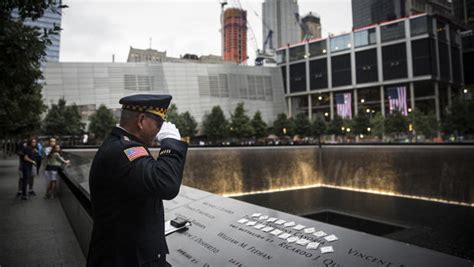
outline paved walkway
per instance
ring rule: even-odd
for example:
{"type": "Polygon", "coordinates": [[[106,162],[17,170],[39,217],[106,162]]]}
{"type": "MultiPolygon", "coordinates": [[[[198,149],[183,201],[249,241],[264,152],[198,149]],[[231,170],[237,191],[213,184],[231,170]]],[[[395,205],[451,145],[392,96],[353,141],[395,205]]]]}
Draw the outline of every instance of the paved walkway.
{"type": "Polygon", "coordinates": [[[18,158],[0,159],[0,267],[17,266],[85,266],[85,259],[65,214],[58,199],[44,199],[45,187],[45,180],[43,175],[35,178],[35,189],[37,196],[30,198],[26,201],[16,197],[18,182],[18,158]]]}

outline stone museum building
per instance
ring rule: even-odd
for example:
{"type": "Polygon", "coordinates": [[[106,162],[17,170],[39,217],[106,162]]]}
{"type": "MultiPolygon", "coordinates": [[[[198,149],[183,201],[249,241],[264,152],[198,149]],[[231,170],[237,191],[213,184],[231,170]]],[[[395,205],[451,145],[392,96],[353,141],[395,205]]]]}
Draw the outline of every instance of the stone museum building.
{"type": "Polygon", "coordinates": [[[118,102],[123,96],[142,93],[171,94],[179,112],[189,111],[200,125],[205,114],[210,112],[213,106],[219,105],[228,119],[238,103],[243,102],[248,115],[252,117],[255,112],[260,111],[264,120],[268,122],[273,121],[278,114],[286,111],[282,78],[279,68],[241,66],[236,64],[216,64],[190,63],[185,61],[177,63],[168,62],[158,63],[49,63],[44,72],[45,84],[43,95],[46,103],[50,104],[63,97],[69,105],[73,103],[79,106],[84,121],[103,103],[118,116],[121,106],[118,102]]]}

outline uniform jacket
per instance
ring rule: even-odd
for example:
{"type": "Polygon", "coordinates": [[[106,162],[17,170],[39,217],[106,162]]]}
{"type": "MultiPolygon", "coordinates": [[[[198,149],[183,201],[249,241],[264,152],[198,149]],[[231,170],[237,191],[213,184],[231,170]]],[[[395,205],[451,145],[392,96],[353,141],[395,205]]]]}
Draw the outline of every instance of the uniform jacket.
{"type": "Polygon", "coordinates": [[[187,149],[187,143],[168,138],[161,141],[161,150],[156,161],[146,147],[134,136],[119,127],[113,129],[96,154],[91,167],[89,180],[92,206],[93,221],[93,228],[87,264],[89,266],[164,266],[164,259],[168,251],[164,233],[164,213],[162,200],[169,200],[177,196],[181,184],[187,149]]]}

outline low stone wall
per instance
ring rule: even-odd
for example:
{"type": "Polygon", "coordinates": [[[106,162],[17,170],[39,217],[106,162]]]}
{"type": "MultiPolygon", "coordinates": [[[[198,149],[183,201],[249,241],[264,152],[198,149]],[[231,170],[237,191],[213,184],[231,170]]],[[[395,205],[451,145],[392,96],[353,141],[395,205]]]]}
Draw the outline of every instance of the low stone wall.
{"type": "MultiPolygon", "coordinates": [[[[338,146],[323,146],[321,150],[316,146],[249,147],[205,148],[191,148],[188,153],[183,183],[188,186],[223,195],[232,195],[325,185],[350,189],[435,199],[451,202],[458,202],[474,205],[474,169],[472,164],[474,157],[474,146],[338,146]]],[[[91,158],[94,152],[75,150],[70,152],[91,158]]],[[[158,150],[151,150],[156,156],[158,150]]]]}

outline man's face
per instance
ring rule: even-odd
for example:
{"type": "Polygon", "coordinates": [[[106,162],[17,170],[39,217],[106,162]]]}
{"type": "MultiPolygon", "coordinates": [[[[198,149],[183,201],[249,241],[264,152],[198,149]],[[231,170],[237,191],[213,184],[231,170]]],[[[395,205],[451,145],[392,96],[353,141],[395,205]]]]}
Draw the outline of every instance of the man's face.
{"type": "Polygon", "coordinates": [[[144,116],[142,120],[142,128],[140,133],[142,141],[148,145],[152,145],[154,140],[156,136],[160,130],[163,123],[163,120],[157,116],[156,116],[149,114],[144,113],[143,112],[144,116]]]}

